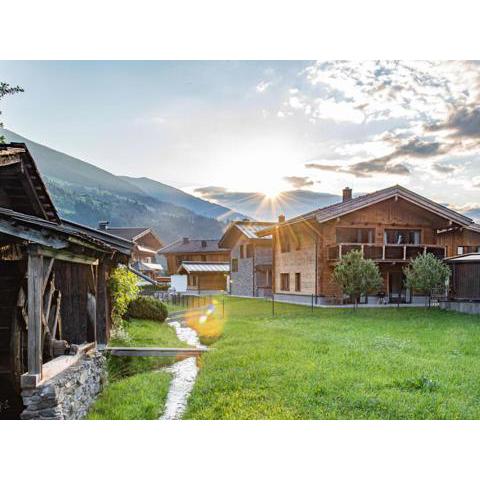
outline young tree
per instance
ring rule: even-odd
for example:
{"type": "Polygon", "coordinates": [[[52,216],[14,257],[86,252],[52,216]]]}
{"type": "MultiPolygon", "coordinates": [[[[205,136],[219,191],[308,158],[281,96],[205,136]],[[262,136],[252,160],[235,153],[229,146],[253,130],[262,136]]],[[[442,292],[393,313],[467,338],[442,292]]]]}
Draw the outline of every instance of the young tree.
{"type": "MultiPolygon", "coordinates": [[[[9,85],[10,84],[4,82],[0,82],[0,101],[4,96],[19,93],[24,91],[21,87],[17,86],[13,87],[9,85]]],[[[4,136],[0,135],[0,143],[4,143],[5,141],[4,136]]],[[[3,124],[0,120],[0,128],[3,128],[3,124]]],[[[0,110],[0,116],[2,112],[0,110]]]]}
{"type": "Polygon", "coordinates": [[[357,309],[358,297],[379,290],[383,284],[383,280],[378,267],[375,262],[369,259],[364,259],[361,252],[357,250],[353,250],[342,256],[341,260],[335,267],[333,274],[333,279],[340,287],[343,293],[351,296],[354,301],[354,309],[357,309]]]}
{"type": "Polygon", "coordinates": [[[427,295],[428,299],[428,305],[430,308],[432,294],[440,290],[445,289],[446,283],[450,274],[450,268],[442,260],[437,258],[431,253],[424,253],[412,260],[408,266],[404,268],[404,272],[406,279],[405,283],[408,288],[419,291],[427,295]]]}

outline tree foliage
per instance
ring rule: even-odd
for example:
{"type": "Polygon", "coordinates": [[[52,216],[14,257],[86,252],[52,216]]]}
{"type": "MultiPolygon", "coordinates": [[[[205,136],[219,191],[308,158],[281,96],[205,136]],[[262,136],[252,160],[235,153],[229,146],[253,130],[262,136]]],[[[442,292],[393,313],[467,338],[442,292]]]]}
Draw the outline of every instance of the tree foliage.
{"type": "MultiPolygon", "coordinates": [[[[17,86],[13,87],[9,84],[4,82],[0,82],[0,100],[5,96],[14,94],[19,93],[24,91],[21,87],[17,86]]],[[[4,136],[0,136],[0,143],[4,143],[5,141],[4,136]]],[[[0,128],[2,128],[3,124],[0,120],[0,128]]],[[[2,112],[0,110],[0,116],[2,112]]]]}
{"type": "Polygon", "coordinates": [[[406,279],[405,283],[408,288],[424,293],[428,298],[429,306],[431,303],[431,298],[434,293],[444,290],[445,286],[450,274],[450,268],[442,260],[437,258],[431,253],[424,253],[412,260],[408,266],[404,268],[404,272],[406,279]]]}
{"type": "Polygon", "coordinates": [[[127,312],[130,302],[138,297],[139,289],[138,284],[137,286],[138,279],[136,275],[123,266],[119,266],[113,270],[109,280],[109,284],[111,292],[112,302],[112,322],[115,329],[123,329],[123,320],[127,312]]]}
{"type": "Polygon", "coordinates": [[[335,267],[333,274],[333,279],[340,287],[343,293],[353,297],[355,309],[357,302],[359,296],[374,292],[379,290],[383,284],[383,280],[378,267],[375,262],[369,259],[364,259],[361,252],[357,250],[353,250],[342,256],[341,260],[335,267]]]}

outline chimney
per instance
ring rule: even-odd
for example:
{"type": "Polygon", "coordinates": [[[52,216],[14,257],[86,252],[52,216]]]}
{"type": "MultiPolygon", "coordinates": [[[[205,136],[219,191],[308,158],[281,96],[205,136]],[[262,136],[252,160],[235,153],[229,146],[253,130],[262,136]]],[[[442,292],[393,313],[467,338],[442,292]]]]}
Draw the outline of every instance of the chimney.
{"type": "Polygon", "coordinates": [[[183,244],[188,244],[189,242],[189,238],[187,237],[183,237],[183,244]]]}
{"type": "Polygon", "coordinates": [[[109,221],[100,221],[98,224],[98,229],[104,231],[106,231],[109,224],[109,221]]]}
{"type": "Polygon", "coordinates": [[[343,202],[344,202],[348,201],[352,199],[352,189],[348,187],[345,187],[342,192],[343,196],[343,202]]]}
{"type": "Polygon", "coordinates": [[[285,221],[285,216],[286,215],[282,214],[278,216],[278,223],[284,223],[285,221]]]}

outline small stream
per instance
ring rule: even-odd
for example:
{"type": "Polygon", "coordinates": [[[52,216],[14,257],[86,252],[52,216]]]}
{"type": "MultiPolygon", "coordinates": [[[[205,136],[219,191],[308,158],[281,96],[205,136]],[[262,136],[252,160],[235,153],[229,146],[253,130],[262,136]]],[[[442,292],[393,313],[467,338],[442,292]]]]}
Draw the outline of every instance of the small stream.
{"type": "MultiPolygon", "coordinates": [[[[186,408],[187,404],[188,398],[193,388],[198,372],[197,360],[195,356],[175,363],[171,366],[164,369],[173,375],[165,405],[165,411],[159,420],[177,420],[181,418],[186,408]]],[[[196,331],[189,327],[185,326],[178,320],[168,322],[174,328],[179,339],[194,347],[203,347],[196,332],[196,331]]]]}

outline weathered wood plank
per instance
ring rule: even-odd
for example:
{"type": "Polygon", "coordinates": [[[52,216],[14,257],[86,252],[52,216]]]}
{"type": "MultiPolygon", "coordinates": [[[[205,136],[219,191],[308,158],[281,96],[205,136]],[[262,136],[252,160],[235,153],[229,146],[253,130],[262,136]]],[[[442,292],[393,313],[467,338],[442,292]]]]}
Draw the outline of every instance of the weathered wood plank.
{"type": "Polygon", "coordinates": [[[35,252],[29,252],[28,259],[28,373],[31,375],[37,375],[41,379],[42,367],[42,327],[43,305],[43,258],[35,252]]]}
{"type": "Polygon", "coordinates": [[[209,350],[205,347],[197,348],[171,348],[149,347],[107,347],[106,351],[115,356],[145,357],[165,357],[188,356],[198,356],[209,350]]]}

